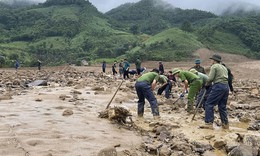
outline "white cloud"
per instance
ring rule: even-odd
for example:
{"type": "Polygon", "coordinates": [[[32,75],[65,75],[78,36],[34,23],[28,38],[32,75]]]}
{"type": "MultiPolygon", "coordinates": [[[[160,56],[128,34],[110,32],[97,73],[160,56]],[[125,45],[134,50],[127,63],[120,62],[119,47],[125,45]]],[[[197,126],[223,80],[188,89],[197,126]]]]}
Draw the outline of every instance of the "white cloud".
{"type": "MultiPolygon", "coordinates": [[[[260,0],[214,0],[216,1],[212,0],[163,0],[171,4],[176,7],[179,7],[185,9],[196,9],[208,11],[213,12],[218,14],[221,13],[222,10],[231,5],[236,4],[241,2],[245,3],[252,4],[252,6],[256,6],[260,7],[260,0]]],[[[118,6],[127,2],[137,2],[141,0],[89,0],[93,5],[97,7],[99,11],[104,12],[106,12],[118,6]]]]}

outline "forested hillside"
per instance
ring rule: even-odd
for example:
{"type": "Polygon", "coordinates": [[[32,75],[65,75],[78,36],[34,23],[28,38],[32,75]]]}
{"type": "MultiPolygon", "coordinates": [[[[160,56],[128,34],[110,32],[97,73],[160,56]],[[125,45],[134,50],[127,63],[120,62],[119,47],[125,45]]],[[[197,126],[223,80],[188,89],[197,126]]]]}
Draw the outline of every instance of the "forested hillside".
{"type": "MultiPolygon", "coordinates": [[[[105,14],[118,21],[122,28],[128,26],[132,32],[137,34],[140,33],[145,33],[151,35],[158,33],[168,28],[171,28],[175,26],[179,26],[186,21],[193,23],[212,18],[216,18],[217,16],[209,12],[202,11],[193,9],[194,10],[183,10],[179,8],[175,8],[171,5],[159,0],[143,0],[136,3],[130,3],[123,5],[108,12],[105,14]]],[[[113,23],[114,26],[117,23],[113,23]]],[[[120,25],[117,26],[120,27],[120,25]]]]}
{"type": "Polygon", "coordinates": [[[131,61],[140,56],[144,60],[182,60],[192,58],[192,52],[200,48],[208,48],[217,51],[242,54],[251,57],[260,59],[260,31],[259,26],[260,16],[257,12],[240,15],[217,16],[208,12],[197,10],[183,10],[179,8],[175,8],[159,0],[142,0],[136,3],[127,3],[104,14],[100,13],[89,1],[81,0],[47,0],[46,2],[38,5],[31,5],[27,7],[15,7],[0,3],[0,64],[6,66],[13,66],[14,59],[19,59],[24,66],[34,66],[39,58],[46,65],[56,65],[66,63],[74,63],[78,64],[81,60],[93,61],[107,59],[112,61],[118,57],[128,57],[131,61]]]}

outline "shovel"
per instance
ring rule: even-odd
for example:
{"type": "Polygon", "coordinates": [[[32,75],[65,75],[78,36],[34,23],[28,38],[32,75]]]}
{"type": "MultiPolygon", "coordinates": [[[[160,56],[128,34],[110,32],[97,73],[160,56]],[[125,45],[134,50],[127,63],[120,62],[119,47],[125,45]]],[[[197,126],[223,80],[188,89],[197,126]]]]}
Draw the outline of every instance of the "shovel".
{"type": "Polygon", "coordinates": [[[113,96],[107,106],[106,109],[108,109],[113,100],[121,86],[123,82],[123,79],[122,82],[121,82],[113,96]]]}
{"type": "Polygon", "coordinates": [[[199,109],[204,98],[207,90],[205,89],[201,98],[198,105],[197,106],[193,116],[191,120],[192,122],[194,120],[196,113],[197,115],[198,109],[199,109]]]}

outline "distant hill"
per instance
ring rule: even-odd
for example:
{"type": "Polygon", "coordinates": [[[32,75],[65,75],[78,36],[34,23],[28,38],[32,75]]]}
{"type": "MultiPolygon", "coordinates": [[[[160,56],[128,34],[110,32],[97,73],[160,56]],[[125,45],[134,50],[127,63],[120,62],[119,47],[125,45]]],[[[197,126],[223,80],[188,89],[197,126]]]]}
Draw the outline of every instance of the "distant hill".
{"type": "Polygon", "coordinates": [[[49,0],[40,5],[29,7],[25,9],[10,9],[0,10],[0,31],[2,35],[0,37],[0,53],[10,59],[6,62],[7,66],[12,64],[11,60],[19,57],[24,64],[31,65],[35,64],[35,60],[40,59],[47,64],[53,65],[68,62],[74,63],[78,60],[82,59],[91,60],[100,57],[115,57],[127,50],[127,45],[137,41],[137,37],[131,34],[113,29],[108,22],[108,19],[93,6],[90,2],[82,0],[76,0],[72,1],[68,0],[49,0]]]}
{"type": "Polygon", "coordinates": [[[191,22],[191,23],[200,21],[206,19],[212,18],[216,18],[217,16],[211,13],[194,9],[190,10],[184,10],[179,8],[175,8],[175,7],[161,0],[142,0],[136,3],[130,3],[122,5],[106,13],[110,17],[118,21],[122,24],[123,22],[123,27],[127,26],[131,28],[136,27],[140,33],[144,33],[152,35],[164,30],[170,28],[174,26],[178,26],[187,21],[191,22]]]}

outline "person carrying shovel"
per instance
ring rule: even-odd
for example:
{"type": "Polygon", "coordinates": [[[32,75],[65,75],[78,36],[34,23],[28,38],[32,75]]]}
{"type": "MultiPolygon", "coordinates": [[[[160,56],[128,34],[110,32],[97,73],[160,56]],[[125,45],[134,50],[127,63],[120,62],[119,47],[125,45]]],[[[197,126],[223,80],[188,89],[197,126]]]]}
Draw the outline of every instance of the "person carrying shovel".
{"type": "Polygon", "coordinates": [[[153,69],[152,71],[144,74],[138,78],[136,84],[135,82],[135,87],[138,97],[138,107],[137,111],[138,117],[143,117],[144,112],[144,108],[145,100],[146,98],[149,102],[151,107],[152,113],[155,119],[159,119],[160,117],[159,110],[156,97],[154,96],[153,91],[155,89],[156,85],[159,80],[160,76],[159,75],[159,70],[157,69],[153,69]]]}
{"type": "Polygon", "coordinates": [[[190,114],[192,114],[194,110],[193,106],[194,100],[194,99],[196,95],[200,90],[202,85],[202,81],[198,76],[193,73],[189,71],[181,70],[178,68],[174,68],[172,72],[172,73],[176,78],[180,78],[180,80],[184,83],[184,87],[183,92],[180,96],[180,97],[184,95],[184,93],[188,92],[188,97],[187,112],[190,114]],[[188,86],[189,88],[189,93],[188,90],[188,86]]]}

